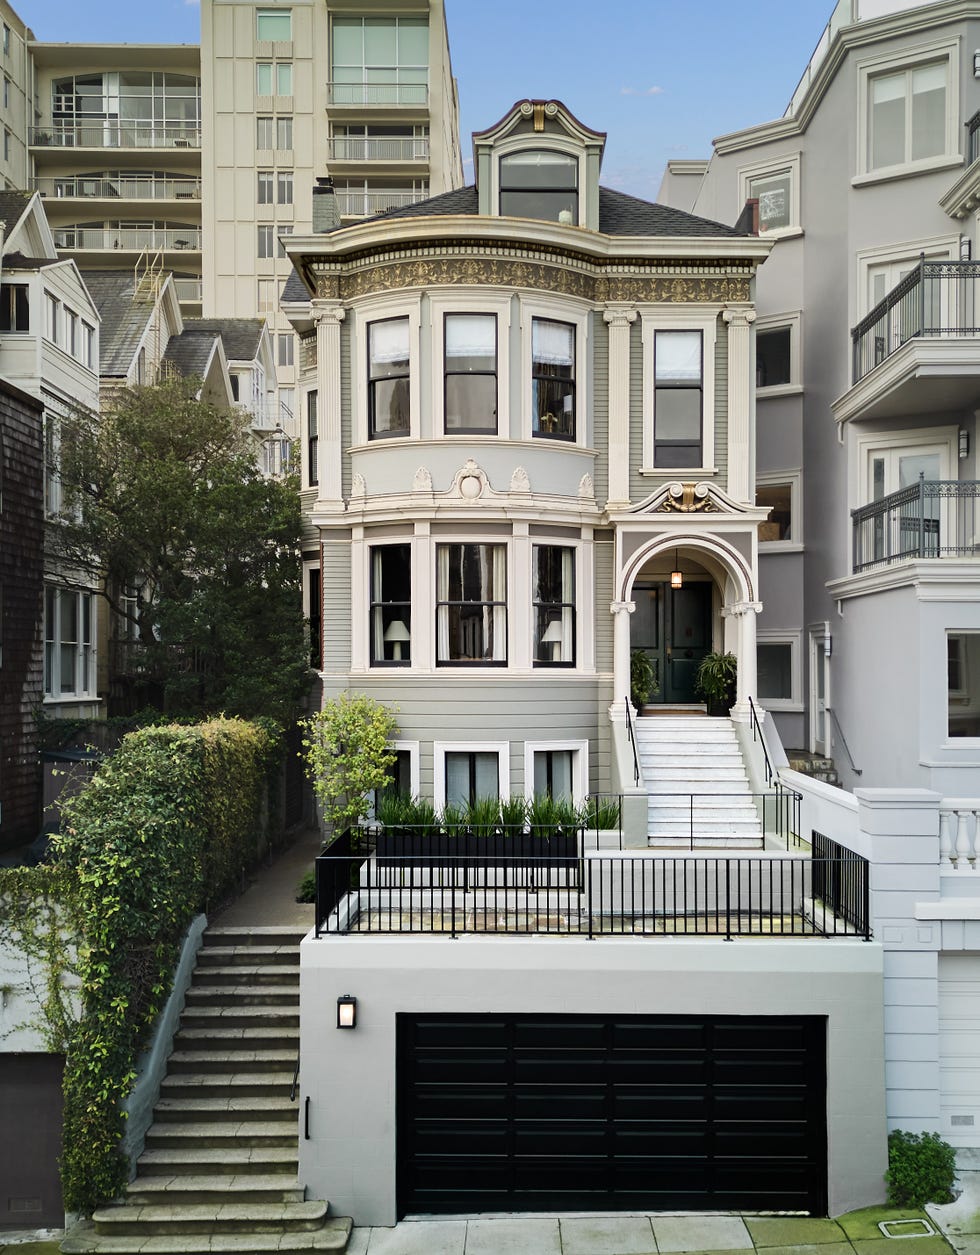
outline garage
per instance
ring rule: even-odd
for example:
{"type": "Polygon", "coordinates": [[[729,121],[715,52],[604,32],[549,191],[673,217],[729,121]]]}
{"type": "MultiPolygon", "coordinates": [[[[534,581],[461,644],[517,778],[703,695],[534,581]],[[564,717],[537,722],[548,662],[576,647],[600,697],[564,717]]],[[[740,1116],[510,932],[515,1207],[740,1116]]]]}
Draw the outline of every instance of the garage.
{"type": "Polygon", "coordinates": [[[826,1020],[821,1017],[430,1015],[397,1016],[398,1214],[560,1210],[782,1210],[826,1214],[826,1020]]]}
{"type": "Polygon", "coordinates": [[[980,954],[941,954],[938,974],[941,1135],[952,1145],[959,1147],[980,1147],[980,954]]]}

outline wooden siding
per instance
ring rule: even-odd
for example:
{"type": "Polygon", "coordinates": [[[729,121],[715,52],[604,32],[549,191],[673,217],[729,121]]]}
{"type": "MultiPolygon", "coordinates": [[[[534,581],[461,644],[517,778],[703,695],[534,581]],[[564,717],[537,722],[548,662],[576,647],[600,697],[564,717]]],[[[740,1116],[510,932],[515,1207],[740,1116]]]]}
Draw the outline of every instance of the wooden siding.
{"type": "Polygon", "coordinates": [[[717,336],[715,350],[715,395],[714,399],[715,419],[715,439],[714,464],[718,472],[714,482],[723,488],[727,488],[728,451],[727,447],[728,433],[728,325],[719,317],[717,325],[717,336]]]}
{"type": "Polygon", "coordinates": [[[591,321],[591,337],[594,348],[591,380],[592,446],[598,453],[595,465],[594,482],[596,501],[602,506],[608,498],[608,327],[600,313],[594,313],[590,315],[591,321]]]}
{"type": "Polygon", "coordinates": [[[337,675],[349,671],[351,663],[351,626],[350,617],[351,595],[351,548],[349,539],[331,539],[328,535],[323,541],[322,583],[324,638],[323,671],[329,674],[337,675]]]}
{"type": "Polygon", "coordinates": [[[610,611],[610,605],[615,596],[614,579],[615,549],[613,532],[597,532],[595,538],[594,562],[595,570],[595,665],[598,673],[611,672],[613,667],[613,617],[610,611]]]}
{"type": "Polygon", "coordinates": [[[341,448],[345,451],[342,456],[342,484],[341,491],[344,498],[349,500],[351,489],[351,461],[346,452],[352,444],[352,357],[353,353],[352,338],[352,320],[349,316],[340,326],[341,392],[341,448]]]}
{"type": "Polygon", "coordinates": [[[5,383],[0,383],[0,560],[0,613],[2,617],[2,662],[0,676],[0,850],[33,839],[39,830],[40,779],[35,714],[43,699],[43,463],[42,408],[39,402],[5,383]]]}

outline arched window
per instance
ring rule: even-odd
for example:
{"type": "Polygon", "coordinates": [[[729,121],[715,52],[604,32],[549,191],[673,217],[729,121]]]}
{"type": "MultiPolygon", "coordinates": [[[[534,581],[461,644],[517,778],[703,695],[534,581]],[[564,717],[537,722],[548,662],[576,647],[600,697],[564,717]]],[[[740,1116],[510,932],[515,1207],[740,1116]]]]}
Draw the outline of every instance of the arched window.
{"type": "Polygon", "coordinates": [[[573,157],[559,152],[544,150],[529,150],[500,157],[500,214],[504,215],[578,224],[578,161],[573,157]]]}

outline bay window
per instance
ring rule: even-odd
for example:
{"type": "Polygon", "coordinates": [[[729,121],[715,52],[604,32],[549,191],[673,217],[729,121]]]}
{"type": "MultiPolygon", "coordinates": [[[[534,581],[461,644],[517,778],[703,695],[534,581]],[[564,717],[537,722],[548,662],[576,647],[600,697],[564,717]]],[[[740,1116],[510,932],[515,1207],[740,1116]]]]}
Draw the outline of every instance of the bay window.
{"type": "Polygon", "coordinates": [[[445,411],[445,429],[446,433],[497,434],[497,322],[495,314],[446,314],[444,331],[445,411]]]}
{"type": "Polygon", "coordinates": [[[437,546],[437,663],[441,665],[507,665],[506,561],[507,546],[500,544],[447,544],[437,546]]]}
{"type": "Polygon", "coordinates": [[[368,324],[368,405],[369,439],[407,435],[410,428],[410,374],[409,321],[408,317],[398,317],[368,324]]]}
{"type": "Polygon", "coordinates": [[[411,660],[411,547],[407,544],[376,546],[371,549],[371,659],[372,665],[409,665],[411,660]]]}
{"type": "Polygon", "coordinates": [[[575,440],[575,327],[570,324],[542,318],[532,318],[532,428],[534,436],[570,440],[575,440]]]}
{"type": "Polygon", "coordinates": [[[575,550],[569,547],[546,545],[534,545],[533,550],[534,667],[571,666],[575,665],[575,550]]]}
{"type": "Polygon", "coordinates": [[[656,330],[654,342],[654,450],[655,466],[664,468],[697,467],[702,464],[703,393],[703,332],[699,330],[656,330]]]}

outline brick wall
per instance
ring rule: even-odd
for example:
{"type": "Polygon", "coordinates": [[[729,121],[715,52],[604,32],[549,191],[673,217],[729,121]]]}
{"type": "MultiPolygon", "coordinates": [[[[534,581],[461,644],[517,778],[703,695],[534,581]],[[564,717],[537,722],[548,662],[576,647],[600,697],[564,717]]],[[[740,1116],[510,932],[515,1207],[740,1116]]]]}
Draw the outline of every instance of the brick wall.
{"type": "Polygon", "coordinates": [[[0,664],[0,851],[33,838],[40,829],[40,785],[35,716],[42,699],[43,669],[43,448],[41,403],[0,379],[0,608],[2,636],[2,660],[0,664]]]}

